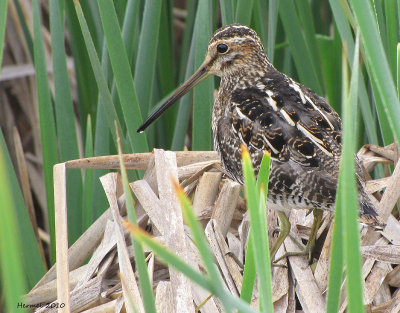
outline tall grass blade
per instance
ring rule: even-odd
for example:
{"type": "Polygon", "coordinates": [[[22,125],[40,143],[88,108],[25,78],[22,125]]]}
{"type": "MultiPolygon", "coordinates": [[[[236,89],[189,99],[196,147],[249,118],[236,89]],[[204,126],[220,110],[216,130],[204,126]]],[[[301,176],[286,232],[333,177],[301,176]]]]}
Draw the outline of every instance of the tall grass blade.
{"type": "Polygon", "coordinates": [[[381,104],[384,110],[395,139],[398,144],[400,141],[400,125],[398,122],[400,115],[400,106],[399,101],[391,73],[377,25],[374,17],[375,15],[371,3],[360,0],[350,0],[353,9],[354,15],[360,28],[361,35],[364,45],[364,50],[366,59],[371,72],[370,76],[376,84],[379,96],[383,100],[381,104]]]}
{"type": "Polygon", "coordinates": [[[127,6],[127,0],[115,0],[114,2],[115,8],[120,25],[122,25],[126,10],[127,6]]]}
{"type": "MultiPolygon", "coordinates": [[[[375,80],[371,80],[371,85],[375,102],[375,108],[378,118],[381,131],[382,140],[384,145],[387,145],[393,142],[393,135],[385,110],[383,103],[383,100],[380,94],[377,84],[375,80]]],[[[382,45],[387,57],[389,67],[392,71],[393,67],[389,63],[390,51],[392,47],[390,47],[388,35],[385,30],[386,30],[386,19],[384,12],[384,5],[383,1],[378,1],[373,8],[375,18],[376,16],[377,25],[381,39],[382,45]]],[[[371,72],[370,67],[366,61],[366,66],[368,71],[371,72]]],[[[387,74],[391,74],[394,78],[393,72],[387,74]]]]}
{"type": "Polygon", "coordinates": [[[261,242],[253,241],[254,248],[256,252],[256,263],[257,271],[262,278],[258,281],[260,294],[260,312],[274,312],[273,304],[272,299],[272,277],[270,263],[271,265],[270,253],[269,251],[268,232],[266,217],[266,200],[265,196],[266,192],[263,184],[259,192],[260,198],[259,197],[258,220],[261,228],[259,233],[256,229],[258,228],[253,227],[253,236],[258,239],[262,238],[261,242]]]}
{"type": "Polygon", "coordinates": [[[22,300],[21,296],[26,293],[27,289],[26,275],[24,271],[23,261],[21,257],[22,246],[21,241],[22,240],[16,212],[17,209],[12,198],[12,188],[8,174],[7,166],[3,149],[0,149],[0,183],[2,187],[0,189],[0,202],[2,205],[0,212],[0,219],[1,223],[0,232],[0,270],[2,274],[1,279],[1,283],[2,297],[5,301],[5,307],[8,312],[14,312],[22,300]]]}
{"type": "MultiPolygon", "coordinates": [[[[114,154],[117,152],[112,145],[111,133],[108,126],[108,121],[106,113],[104,101],[103,102],[102,97],[98,97],[97,101],[96,112],[94,138],[94,156],[100,156],[114,154]]],[[[93,204],[92,208],[93,220],[97,219],[108,207],[108,202],[106,196],[102,187],[99,183],[99,178],[109,172],[109,170],[99,169],[94,171],[93,176],[93,204]]],[[[104,40],[101,61],[102,71],[107,81],[107,84],[111,85],[113,77],[110,63],[107,51],[106,43],[104,40]]]]}
{"type": "MultiPolygon", "coordinates": [[[[186,72],[189,67],[188,62],[189,58],[189,54],[191,50],[192,41],[193,37],[193,32],[197,7],[197,3],[194,1],[189,1],[187,4],[187,15],[183,38],[181,47],[179,65],[178,76],[179,81],[182,81],[187,78],[186,72]]],[[[189,68],[193,69],[193,66],[189,68]]]]}
{"type": "MultiPolygon", "coordinates": [[[[242,145],[242,161],[247,205],[249,210],[251,226],[250,230],[253,238],[257,238],[257,240],[252,240],[255,259],[255,263],[258,275],[258,286],[260,298],[260,312],[273,312],[272,297],[272,291],[271,278],[269,249],[268,245],[267,228],[265,209],[266,202],[265,194],[268,192],[263,189],[268,187],[261,183],[261,190],[258,190],[249,153],[246,148],[242,145]]],[[[264,157],[267,164],[264,169],[266,173],[267,181],[269,176],[269,156],[267,153],[264,157]]]]}
{"type": "Polygon", "coordinates": [[[39,109],[40,129],[42,146],[43,166],[46,190],[47,205],[51,244],[51,258],[54,263],[55,260],[55,236],[54,213],[53,178],[53,165],[59,162],[58,155],[55,123],[53,106],[51,102],[50,92],[48,82],[42,30],[42,25],[38,0],[33,0],[34,39],[34,61],[35,65],[37,90],[39,109]]]}
{"type": "Polygon", "coordinates": [[[233,2],[230,0],[221,0],[219,1],[221,13],[222,25],[226,25],[231,24],[234,22],[234,13],[233,2]]]}
{"type": "MultiPolygon", "coordinates": [[[[240,297],[247,302],[250,303],[252,296],[256,273],[255,263],[255,259],[252,235],[253,237],[252,231],[250,231],[248,241],[245,260],[243,275],[242,289],[241,292],[240,297]]],[[[266,154],[264,154],[261,163],[259,171],[257,178],[257,190],[260,192],[262,189],[264,192],[264,199],[267,199],[268,193],[268,188],[261,188],[261,186],[268,186],[269,179],[270,163],[270,157],[266,154]]],[[[265,206],[265,200],[264,203],[265,206]]],[[[264,210],[265,213],[265,207],[264,210]]]]}
{"type": "MultiPolygon", "coordinates": [[[[121,130],[121,125],[118,118],[107,83],[102,70],[99,59],[94,46],[82,9],[79,2],[77,0],[75,3],[75,7],[87,49],[98,86],[99,91],[106,114],[109,129],[113,135],[113,138],[117,138],[114,126],[114,121],[117,121],[118,129],[121,130]]],[[[121,137],[121,144],[124,150],[125,151],[129,151],[127,143],[124,137],[121,137]]]]}
{"type": "MultiPolygon", "coordinates": [[[[185,139],[188,126],[188,121],[190,116],[191,108],[192,96],[193,92],[189,92],[180,99],[178,111],[172,144],[171,147],[172,150],[182,150],[184,147],[185,139]]],[[[195,40],[192,40],[185,74],[185,80],[189,78],[194,72],[193,70],[194,66],[195,58],[195,40]]]]}
{"type": "Polygon", "coordinates": [[[255,1],[253,5],[253,22],[254,26],[253,27],[259,36],[263,44],[264,48],[267,47],[267,19],[268,21],[267,15],[268,11],[267,10],[267,1],[263,0],[255,0],[255,1]]]}
{"type": "MultiPolygon", "coordinates": [[[[330,0],[330,4],[337,28],[341,38],[341,40],[345,45],[347,49],[347,56],[351,65],[353,63],[354,47],[354,41],[351,28],[345,12],[341,5],[338,1],[330,0]]],[[[365,128],[369,143],[378,144],[379,142],[378,137],[378,133],[375,121],[374,115],[371,108],[372,108],[370,101],[368,97],[367,89],[364,82],[364,78],[362,73],[360,70],[359,87],[359,91],[360,107],[365,126],[366,125],[369,126],[365,128]]]]}
{"type": "MultiPolygon", "coordinates": [[[[304,18],[301,19],[301,14],[297,14],[296,10],[295,3],[289,0],[281,0],[279,7],[279,12],[285,31],[299,76],[301,82],[306,85],[320,95],[324,95],[324,91],[321,73],[316,61],[315,55],[312,50],[313,45],[309,39],[316,35],[305,35],[304,27],[308,27],[307,29],[310,29],[307,25],[303,26],[304,18]]],[[[309,5],[308,2],[302,2],[303,5],[309,5]]]]}
{"type": "MultiPolygon", "coordinates": [[[[345,246],[343,234],[344,232],[344,201],[342,200],[344,191],[343,188],[343,179],[339,179],[336,196],[335,217],[333,223],[333,229],[330,261],[329,268],[328,294],[327,297],[327,312],[337,312],[339,309],[341,288],[344,268],[344,253],[345,246]]],[[[342,99],[343,107],[347,104],[349,95],[349,72],[344,49],[342,52],[342,99]]],[[[343,167],[341,167],[339,176],[343,177],[343,167]]]]}
{"type": "MultiPolygon", "coordinates": [[[[393,143],[394,138],[393,136],[393,132],[389,123],[387,114],[384,107],[383,100],[379,91],[376,81],[372,80],[371,81],[371,86],[373,93],[374,105],[378,119],[378,122],[382,139],[383,145],[387,145],[391,143],[393,143]]],[[[370,70],[370,68],[367,63],[367,69],[370,70]]]]}
{"type": "MultiPolygon", "coordinates": [[[[139,11],[140,1],[135,0],[127,2],[122,24],[122,38],[126,52],[130,68],[132,73],[135,67],[133,60],[136,60],[138,47],[139,29],[139,24],[140,20],[139,15],[139,11]]],[[[108,74],[108,80],[111,87],[112,98],[115,105],[116,105],[116,109],[124,130],[126,130],[126,124],[130,122],[125,120],[133,117],[124,116],[123,109],[120,104],[120,101],[117,90],[109,59],[107,52],[107,46],[105,43],[103,46],[102,61],[103,71],[108,74]]],[[[135,96],[133,100],[137,104],[133,104],[135,108],[139,106],[135,90],[135,96]]],[[[143,140],[147,141],[145,136],[143,140]]],[[[115,3],[115,4],[117,8],[117,3],[115,3]]]]}
{"type": "MultiPolygon", "coordinates": [[[[338,312],[339,308],[341,288],[344,266],[344,247],[343,234],[344,230],[343,219],[343,204],[342,200],[343,190],[343,184],[341,180],[339,180],[335,202],[335,214],[333,223],[334,227],[332,237],[331,254],[330,261],[328,285],[327,304],[327,312],[338,312]]],[[[347,102],[349,91],[349,79],[348,66],[346,60],[345,51],[342,50],[342,103],[347,102]]]]}
{"type": "Polygon", "coordinates": [[[328,286],[327,291],[327,312],[338,312],[339,310],[340,298],[342,281],[343,275],[342,275],[344,267],[343,252],[343,216],[343,208],[341,200],[342,189],[342,185],[343,184],[339,183],[337,191],[335,211],[334,224],[333,229],[330,260],[329,269],[328,286]]]}
{"type": "MultiPolygon", "coordinates": [[[[25,17],[21,7],[20,2],[19,0],[14,0],[15,7],[18,15],[19,20],[21,24],[22,29],[28,48],[30,55],[33,61],[34,56],[33,45],[33,41],[32,36],[28,27],[27,22],[25,19],[25,17]]],[[[8,12],[6,11],[8,10],[1,11],[5,13],[8,12]]]]}
{"type": "MultiPolygon", "coordinates": [[[[173,44],[175,37],[173,25],[173,5],[172,1],[163,1],[160,24],[159,40],[158,45],[157,68],[157,75],[155,81],[158,81],[160,95],[165,96],[174,90],[178,70],[176,66],[174,46],[173,44]]],[[[155,143],[158,147],[169,148],[172,142],[173,135],[178,106],[174,106],[166,111],[160,119],[160,122],[156,124],[156,134],[155,143]]]]}
{"type": "MultiPolygon", "coordinates": [[[[173,90],[176,79],[177,68],[176,67],[174,55],[174,47],[173,45],[175,37],[173,30],[173,21],[172,23],[173,10],[172,1],[163,1],[160,22],[160,26],[158,46],[157,69],[158,79],[160,87],[161,93],[163,96],[167,94],[173,90]]],[[[168,112],[172,112],[169,109],[168,112]]]]}
{"type": "Polygon", "coordinates": [[[339,36],[336,31],[333,38],[326,36],[317,36],[317,42],[319,47],[320,55],[325,56],[321,60],[322,73],[326,86],[326,94],[330,105],[334,108],[337,113],[341,111],[340,104],[341,86],[336,82],[339,82],[341,78],[341,73],[340,69],[341,59],[342,44],[340,40],[339,36]]]}
{"type": "Polygon", "coordinates": [[[398,31],[399,27],[398,22],[397,11],[398,1],[394,0],[385,0],[383,2],[385,17],[386,25],[387,45],[388,43],[387,52],[389,65],[392,72],[392,76],[395,77],[396,71],[396,48],[398,41],[398,31]]]}
{"type": "Polygon", "coordinates": [[[320,56],[317,43],[316,32],[310,4],[308,1],[300,1],[296,3],[299,18],[303,27],[305,42],[307,49],[312,56],[311,61],[312,66],[314,71],[317,78],[321,79],[321,84],[324,91],[325,88],[322,73],[321,65],[320,56]]]}
{"type": "Polygon", "coordinates": [[[277,0],[269,0],[268,15],[268,34],[267,39],[268,37],[267,46],[267,53],[268,57],[272,63],[274,62],[275,42],[277,29],[278,17],[279,5],[279,1],[277,0]]]}
{"type": "Polygon", "coordinates": [[[77,107],[81,128],[85,129],[86,118],[89,114],[92,116],[96,116],[97,106],[93,105],[98,102],[98,90],[94,74],[84,40],[77,16],[74,6],[74,1],[65,1],[66,18],[67,24],[66,22],[70,37],[70,46],[74,62],[75,75],[76,75],[79,104],[77,107]]]}
{"type": "MultiPolygon", "coordinates": [[[[213,104],[213,80],[209,78],[193,89],[193,115],[192,150],[196,150],[207,151],[211,149],[211,112],[213,104]]],[[[194,50],[195,57],[194,70],[197,70],[203,62],[205,57],[211,33],[211,20],[210,16],[211,2],[210,0],[199,1],[197,11],[195,25],[195,52],[194,50]]]]}
{"type": "MultiPolygon", "coordinates": [[[[12,206],[8,206],[1,200],[2,206],[0,210],[9,217],[0,218],[0,228],[5,231],[5,238],[2,233],[0,237],[9,240],[12,245],[14,230],[19,234],[15,240],[22,234],[21,241],[15,245],[18,252],[18,258],[22,260],[24,276],[26,281],[26,287],[30,289],[34,286],[45,273],[45,269],[33,230],[32,226],[24,200],[10,156],[8,152],[5,140],[3,136],[3,132],[0,129],[0,151],[1,157],[5,166],[6,172],[0,175],[1,182],[1,186],[9,186],[10,190],[9,194],[11,195],[12,206]],[[17,222],[15,225],[10,221],[15,229],[8,233],[9,222],[8,218],[14,218],[7,214],[15,214],[17,222]],[[7,213],[8,208],[12,209],[12,213],[7,213]]],[[[10,256],[11,262],[18,262],[14,257],[10,256]]],[[[0,247],[1,251],[5,250],[0,247]]],[[[0,255],[4,254],[0,251],[0,255]]]]}
{"type": "Polygon", "coordinates": [[[245,258],[245,262],[243,271],[242,290],[241,288],[240,298],[249,303],[251,302],[254,285],[256,274],[255,258],[253,244],[252,232],[249,232],[249,236],[245,258]]]}
{"type": "Polygon", "coordinates": [[[398,43],[397,46],[396,64],[396,74],[397,88],[398,96],[400,99],[400,43],[398,43]]]}
{"type": "MultiPolygon", "coordinates": [[[[88,25],[89,30],[92,36],[93,42],[96,50],[99,55],[104,42],[104,35],[103,30],[101,26],[101,22],[99,10],[98,6],[97,1],[82,1],[81,4],[83,12],[85,12],[85,18],[88,25]]],[[[113,2],[118,2],[117,0],[113,2]]]]}
{"type": "Polygon", "coordinates": [[[257,182],[257,190],[261,190],[261,187],[264,186],[264,198],[267,199],[268,193],[268,186],[269,180],[270,166],[271,164],[270,159],[270,155],[266,152],[265,152],[262,159],[257,177],[256,184],[257,182]]]}
{"type": "Polygon", "coordinates": [[[135,89],[133,83],[133,79],[129,63],[118,22],[116,12],[113,3],[107,0],[102,0],[98,2],[102,23],[104,30],[109,55],[112,67],[120,101],[124,115],[125,123],[130,141],[131,149],[134,152],[148,152],[148,147],[146,137],[141,134],[138,134],[136,131],[142,123],[140,108],[137,99],[135,89]]]}
{"type": "Polygon", "coordinates": [[[143,19],[141,27],[135,71],[134,76],[134,81],[138,99],[142,114],[147,115],[151,110],[151,100],[153,89],[156,61],[159,32],[159,25],[161,10],[161,0],[155,0],[153,1],[146,1],[144,5],[143,19]]]}
{"type": "Polygon", "coordinates": [[[246,25],[250,25],[253,10],[254,0],[238,0],[237,3],[236,7],[235,22],[238,23],[246,25]]]}
{"type": "MultiPolygon", "coordinates": [[[[178,73],[178,82],[181,82],[189,78],[193,72],[194,62],[194,47],[193,32],[197,6],[197,2],[193,1],[189,1],[187,7],[187,13],[186,26],[184,32],[180,54],[179,68],[178,73]]],[[[184,146],[184,141],[191,109],[190,105],[192,98],[192,92],[190,92],[182,97],[176,110],[176,117],[174,121],[173,134],[172,142],[170,146],[172,150],[182,150],[184,146]]]]}
{"type": "MultiPolygon", "coordinates": [[[[69,79],[67,69],[65,48],[64,47],[64,18],[63,14],[64,10],[59,5],[59,0],[50,0],[50,28],[52,47],[52,54],[55,94],[54,98],[56,119],[58,146],[60,153],[60,161],[65,161],[79,158],[76,128],[75,127],[75,119],[71,94],[69,86],[69,79]]],[[[67,172],[67,179],[68,207],[69,207],[68,214],[69,240],[72,244],[78,238],[82,231],[80,206],[82,202],[82,179],[81,172],[75,170],[67,172]]]]}
{"type": "Polygon", "coordinates": [[[359,48],[359,33],[358,31],[356,41],[349,95],[343,109],[343,144],[340,175],[339,173],[339,180],[341,185],[341,203],[342,207],[344,252],[347,277],[346,281],[347,285],[348,303],[348,312],[359,313],[364,312],[362,280],[361,273],[362,261],[361,263],[360,242],[358,224],[358,199],[355,175],[354,157],[355,153],[355,142],[354,138],[355,128],[354,122],[355,120],[354,111],[352,107],[357,101],[357,95],[359,71],[359,62],[358,58],[359,48]]]}
{"type": "Polygon", "coordinates": [[[127,3],[124,20],[122,28],[122,35],[127,55],[132,68],[133,68],[134,64],[133,60],[136,60],[139,34],[139,29],[138,25],[139,21],[139,10],[140,0],[132,0],[127,3]]]}

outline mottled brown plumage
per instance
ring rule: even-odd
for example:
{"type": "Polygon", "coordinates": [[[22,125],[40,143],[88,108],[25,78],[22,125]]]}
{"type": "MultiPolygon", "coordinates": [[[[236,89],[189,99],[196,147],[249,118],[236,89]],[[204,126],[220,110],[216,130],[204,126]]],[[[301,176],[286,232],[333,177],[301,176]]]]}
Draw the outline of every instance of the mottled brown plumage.
{"type": "MultiPolygon", "coordinates": [[[[288,210],[298,208],[317,208],[333,210],[334,206],[341,150],[341,121],[338,115],[325,100],[310,89],[296,82],[273,67],[266,56],[260,40],[256,33],[248,27],[240,25],[229,25],[218,30],[210,40],[207,56],[210,60],[209,72],[221,77],[220,89],[214,104],[212,123],[214,138],[214,146],[219,153],[224,167],[231,177],[243,183],[239,145],[244,144],[248,149],[252,157],[253,165],[257,173],[265,149],[271,154],[272,161],[268,201],[270,205],[279,210],[288,210]],[[222,55],[216,51],[219,44],[226,44],[230,49],[222,55]]],[[[360,208],[361,215],[368,215],[368,221],[376,224],[376,213],[362,186],[362,174],[357,161],[360,208]]]]}
{"type": "MultiPolygon", "coordinates": [[[[210,41],[205,60],[198,71],[168,99],[162,107],[149,117],[139,130],[143,130],[180,97],[207,76],[216,75],[221,78],[220,87],[214,104],[212,116],[212,127],[214,138],[214,147],[219,153],[223,167],[231,178],[243,184],[240,146],[245,145],[249,151],[256,174],[265,150],[271,154],[271,167],[268,196],[268,205],[277,211],[287,211],[300,208],[330,210],[334,209],[341,150],[341,121],[338,115],[325,100],[310,89],[302,85],[275,69],[266,56],[262,43],[254,30],[242,25],[234,24],[223,27],[215,32],[210,41]]],[[[365,222],[372,225],[379,224],[376,212],[363,187],[364,179],[357,159],[355,158],[361,218],[365,222]]]]}

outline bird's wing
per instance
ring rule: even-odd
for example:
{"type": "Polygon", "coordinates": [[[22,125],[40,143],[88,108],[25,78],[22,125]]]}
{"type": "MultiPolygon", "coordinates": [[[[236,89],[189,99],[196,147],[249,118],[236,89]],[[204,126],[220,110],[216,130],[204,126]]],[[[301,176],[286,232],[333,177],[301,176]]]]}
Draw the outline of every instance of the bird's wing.
{"type": "Polygon", "coordinates": [[[237,88],[233,91],[231,111],[233,131],[249,149],[268,150],[271,154],[272,159],[281,162],[287,162],[292,161],[300,164],[305,167],[315,167],[324,168],[326,160],[334,160],[336,156],[340,156],[341,144],[341,122],[339,117],[323,98],[319,97],[315,93],[280,73],[280,79],[264,78],[251,87],[237,88]]]}

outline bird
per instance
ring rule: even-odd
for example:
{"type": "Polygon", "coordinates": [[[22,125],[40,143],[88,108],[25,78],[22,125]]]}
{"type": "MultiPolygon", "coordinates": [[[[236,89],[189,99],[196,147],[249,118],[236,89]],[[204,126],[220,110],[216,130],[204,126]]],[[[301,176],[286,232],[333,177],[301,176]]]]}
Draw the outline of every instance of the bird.
{"type": "MultiPolygon", "coordinates": [[[[184,83],[157,109],[148,117],[137,131],[142,132],[167,109],[204,79],[212,75],[220,76],[220,85],[212,111],[212,129],[215,149],[218,153],[222,166],[230,178],[243,185],[243,176],[241,160],[242,145],[249,151],[255,175],[258,173],[263,155],[266,151],[271,155],[270,175],[268,187],[267,207],[277,211],[280,222],[280,233],[270,251],[272,261],[277,251],[290,231],[290,225],[287,215],[292,209],[307,209],[313,212],[314,220],[309,239],[303,251],[292,255],[302,254],[308,255],[310,261],[317,231],[322,219],[323,210],[334,211],[342,144],[342,124],[339,116],[323,97],[276,69],[269,60],[259,37],[253,29],[241,24],[230,24],[219,29],[211,36],[204,61],[198,70],[184,83]]],[[[372,226],[382,225],[375,208],[364,189],[365,180],[359,161],[355,155],[355,162],[360,222],[372,226]]]]}

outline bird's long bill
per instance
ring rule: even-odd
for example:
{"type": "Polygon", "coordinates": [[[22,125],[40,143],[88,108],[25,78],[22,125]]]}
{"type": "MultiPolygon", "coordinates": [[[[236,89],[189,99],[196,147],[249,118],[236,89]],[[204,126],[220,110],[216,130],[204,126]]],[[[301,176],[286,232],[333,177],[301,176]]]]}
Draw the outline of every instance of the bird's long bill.
{"type": "Polygon", "coordinates": [[[208,76],[207,66],[204,62],[197,71],[180,87],[158,108],[151,114],[139,128],[137,132],[141,133],[152,123],[159,117],[171,106],[176,102],[184,95],[188,92],[199,83],[208,76]]]}

